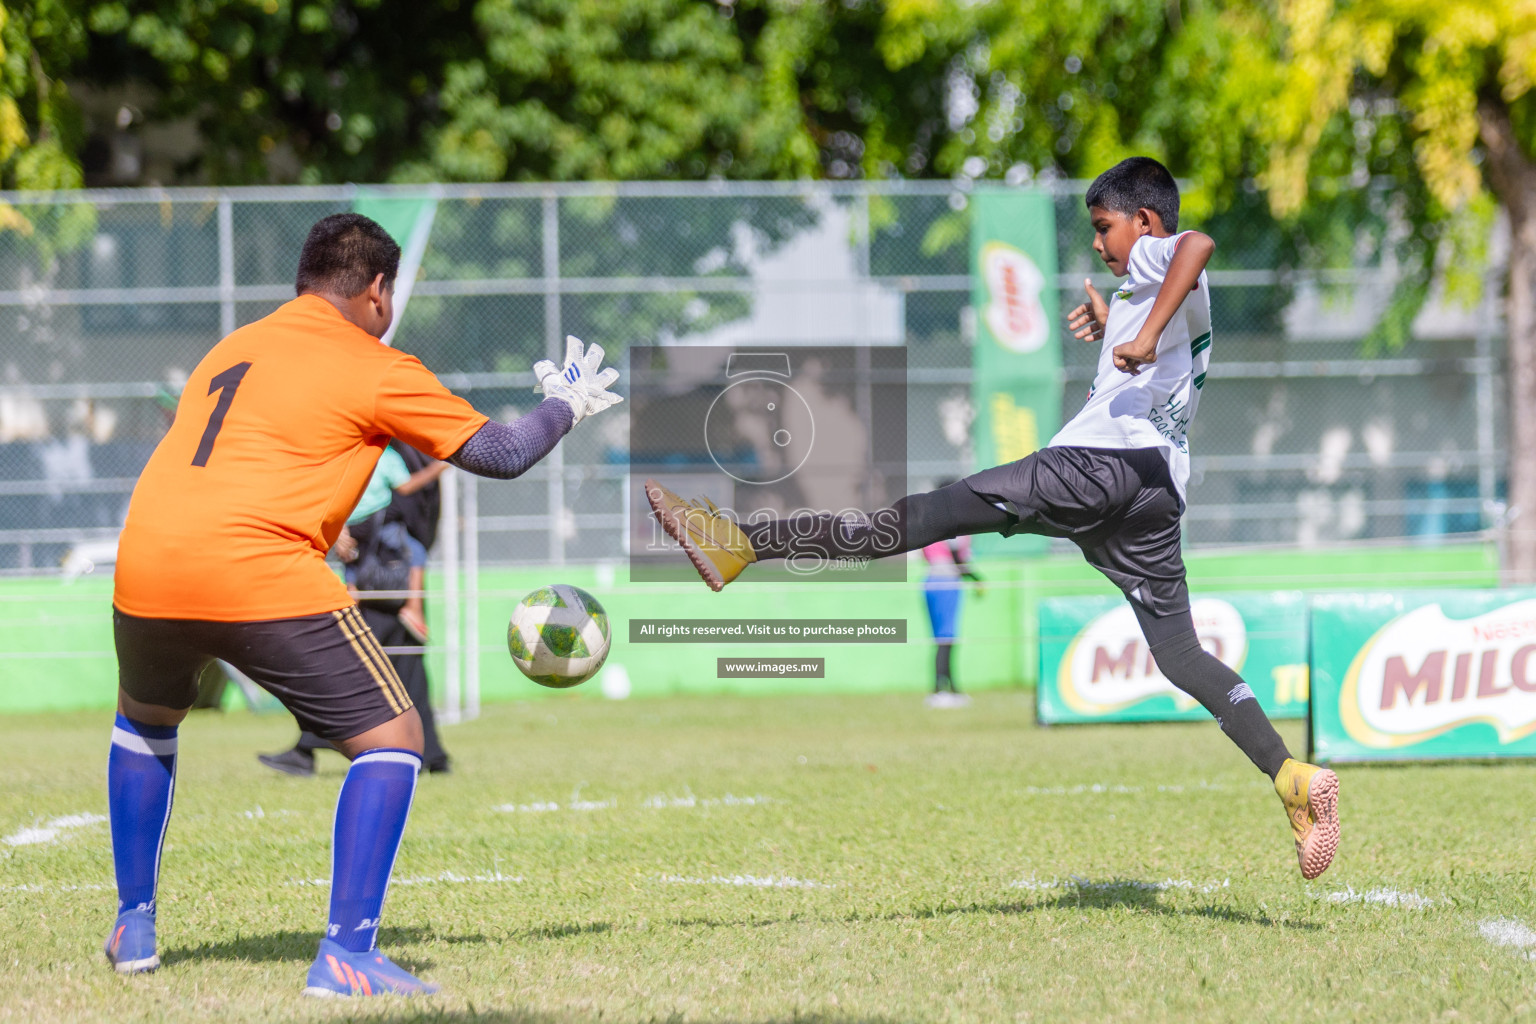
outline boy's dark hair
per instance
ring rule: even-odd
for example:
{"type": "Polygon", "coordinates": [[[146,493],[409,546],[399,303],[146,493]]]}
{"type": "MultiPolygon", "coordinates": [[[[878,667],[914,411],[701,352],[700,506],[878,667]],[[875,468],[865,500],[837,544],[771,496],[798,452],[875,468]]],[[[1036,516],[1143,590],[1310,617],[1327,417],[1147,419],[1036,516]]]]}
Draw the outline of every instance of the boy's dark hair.
{"type": "Polygon", "coordinates": [[[1117,164],[1097,177],[1087,191],[1084,203],[1090,208],[1095,206],[1129,215],[1135,214],[1142,207],[1157,213],[1168,233],[1176,233],[1180,200],[1178,187],[1171,173],[1157,160],[1147,157],[1131,157],[1117,164]]]}
{"type": "Polygon", "coordinates": [[[301,250],[296,278],[296,293],[327,292],[348,298],[361,294],[380,273],[384,274],[384,287],[392,286],[398,271],[401,248],[379,224],[366,216],[354,213],[341,213],[324,217],[312,227],[301,250]]]}

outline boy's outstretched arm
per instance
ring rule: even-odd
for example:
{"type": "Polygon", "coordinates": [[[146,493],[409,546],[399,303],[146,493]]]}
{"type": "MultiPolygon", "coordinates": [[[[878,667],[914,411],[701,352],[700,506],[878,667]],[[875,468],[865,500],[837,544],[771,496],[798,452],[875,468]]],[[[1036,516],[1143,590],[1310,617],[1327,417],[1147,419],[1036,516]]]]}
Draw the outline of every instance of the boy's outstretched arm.
{"type": "Polygon", "coordinates": [[[1112,354],[1115,368],[1136,376],[1142,366],[1156,362],[1158,344],[1164,330],[1188,294],[1197,286],[1198,280],[1214,252],[1214,241],[1203,233],[1192,231],[1185,233],[1178,244],[1157,297],[1145,323],[1134,340],[1115,347],[1112,354]]]}

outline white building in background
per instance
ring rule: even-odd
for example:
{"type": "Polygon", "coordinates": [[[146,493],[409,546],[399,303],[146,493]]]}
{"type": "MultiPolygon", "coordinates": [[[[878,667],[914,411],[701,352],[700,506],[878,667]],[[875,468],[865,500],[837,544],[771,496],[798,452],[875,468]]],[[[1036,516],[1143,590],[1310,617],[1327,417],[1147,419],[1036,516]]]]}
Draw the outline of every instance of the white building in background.
{"type": "Polygon", "coordinates": [[[906,343],[904,294],[868,279],[854,207],[821,197],[814,201],[819,221],[768,253],[760,252],[760,238],[748,225],[738,225],[733,238],[736,260],[749,269],[752,282],[752,311],[747,317],[704,332],[688,334],[669,340],[677,344],[725,346],[766,345],[900,345],[906,343]]]}

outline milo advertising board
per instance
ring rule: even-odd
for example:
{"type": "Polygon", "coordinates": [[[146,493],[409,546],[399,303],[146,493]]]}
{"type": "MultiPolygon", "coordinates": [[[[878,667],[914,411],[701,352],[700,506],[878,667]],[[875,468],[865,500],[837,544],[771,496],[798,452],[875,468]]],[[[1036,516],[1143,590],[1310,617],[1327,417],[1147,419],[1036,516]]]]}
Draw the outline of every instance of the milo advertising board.
{"type": "MultiPolygon", "coordinates": [[[[1122,596],[1057,598],[1040,602],[1040,672],[1037,693],[1037,720],[1044,724],[1128,721],[1209,720],[1209,715],[1193,698],[1174,687],[1158,669],[1139,628],[1133,609],[1122,596]]],[[[1300,592],[1211,594],[1191,600],[1196,631],[1205,649],[1240,674],[1271,718],[1305,718],[1308,697],[1306,603],[1300,592]]]]}
{"type": "Polygon", "coordinates": [[[1344,595],[1315,598],[1311,613],[1313,699],[1311,729],[1315,758],[1322,761],[1347,761],[1536,756],[1536,590],[1344,595]]]}

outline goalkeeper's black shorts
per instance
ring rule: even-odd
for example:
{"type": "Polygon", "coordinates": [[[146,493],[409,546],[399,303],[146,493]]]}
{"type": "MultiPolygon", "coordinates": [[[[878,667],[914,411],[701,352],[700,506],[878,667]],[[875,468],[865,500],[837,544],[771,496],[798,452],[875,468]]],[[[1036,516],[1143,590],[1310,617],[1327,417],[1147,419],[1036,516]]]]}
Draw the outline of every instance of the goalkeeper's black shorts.
{"type": "Polygon", "coordinates": [[[355,605],[336,611],[292,618],[236,622],[135,617],[114,608],[114,630],[121,689],[138,702],[178,709],[191,707],[196,697],[198,677],[212,659],[226,661],[278,698],[304,729],[328,740],[345,740],[394,719],[414,706],[390,662],[355,605]]]}
{"type": "Polygon", "coordinates": [[[966,486],[984,500],[1002,505],[1016,518],[1001,532],[1008,536],[1025,533],[1070,539],[1081,549],[1086,559],[1132,599],[1160,617],[1190,609],[1182,552],[1180,520],[1184,507],[1162,449],[1100,449],[1077,447],[1048,447],[1018,461],[989,469],[963,479],[966,486]]]}

